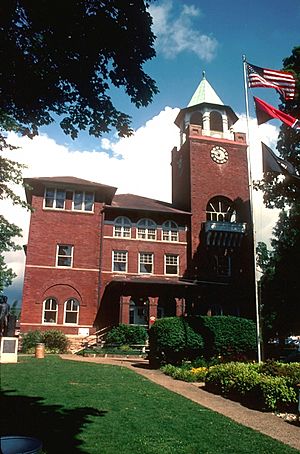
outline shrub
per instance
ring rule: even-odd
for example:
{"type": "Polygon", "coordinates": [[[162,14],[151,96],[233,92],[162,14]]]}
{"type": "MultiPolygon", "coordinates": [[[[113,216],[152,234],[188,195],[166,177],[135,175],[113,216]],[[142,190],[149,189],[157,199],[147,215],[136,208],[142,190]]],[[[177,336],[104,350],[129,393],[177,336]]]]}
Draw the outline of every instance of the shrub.
{"type": "Polygon", "coordinates": [[[41,342],[45,343],[45,348],[46,352],[53,353],[63,353],[67,351],[68,347],[68,340],[65,334],[60,331],[56,330],[48,330],[50,331],[46,331],[42,332],[42,338],[41,342]]]}
{"type": "Polygon", "coordinates": [[[21,340],[21,351],[24,353],[32,353],[34,350],[37,343],[41,343],[42,342],[41,338],[42,334],[41,331],[35,330],[33,331],[29,331],[29,332],[22,335],[21,340]]]}
{"type": "Polygon", "coordinates": [[[121,324],[118,326],[113,328],[108,333],[106,337],[106,344],[118,344],[123,345],[140,344],[144,344],[148,337],[147,330],[142,326],[134,325],[136,326],[121,324]]]}
{"type": "Polygon", "coordinates": [[[242,360],[255,358],[257,345],[256,334],[256,328],[255,323],[251,320],[243,318],[231,316],[200,316],[198,317],[189,317],[188,322],[195,331],[201,334],[204,340],[205,348],[205,356],[209,358],[217,356],[221,356],[228,360],[242,360]]]}
{"type": "Polygon", "coordinates": [[[45,343],[45,351],[48,353],[63,353],[67,351],[68,345],[68,340],[64,333],[57,330],[40,331],[36,330],[34,331],[30,331],[22,336],[22,344],[21,351],[24,353],[30,353],[34,352],[37,343],[45,343]]]}
{"type": "Polygon", "coordinates": [[[180,367],[168,364],[169,365],[162,366],[161,371],[166,374],[170,376],[175,379],[190,382],[204,381],[205,376],[207,372],[207,368],[205,367],[195,368],[191,368],[189,369],[185,367],[180,367]]]}
{"type": "Polygon", "coordinates": [[[203,348],[203,341],[202,336],[197,333],[190,327],[185,318],[173,317],[168,317],[156,321],[149,331],[149,345],[150,349],[149,358],[151,366],[158,366],[162,364],[180,364],[185,359],[194,359],[201,355],[203,348]]]}
{"type": "Polygon", "coordinates": [[[214,392],[249,403],[259,408],[269,410],[286,410],[295,408],[297,401],[296,387],[291,386],[289,377],[267,375],[261,372],[262,366],[258,364],[244,363],[236,363],[233,362],[210,367],[205,378],[205,383],[208,390],[214,392]]]}

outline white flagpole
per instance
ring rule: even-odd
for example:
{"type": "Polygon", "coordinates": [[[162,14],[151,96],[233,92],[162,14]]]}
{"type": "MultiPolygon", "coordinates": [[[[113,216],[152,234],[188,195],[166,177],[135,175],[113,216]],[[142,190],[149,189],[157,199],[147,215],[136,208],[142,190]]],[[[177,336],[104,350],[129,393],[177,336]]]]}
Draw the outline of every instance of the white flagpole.
{"type": "Polygon", "coordinates": [[[261,349],[261,343],[260,320],[259,298],[258,289],[257,267],[256,264],[256,235],[254,214],[253,205],[253,187],[251,167],[250,154],[250,139],[249,116],[248,87],[247,80],[246,64],[247,64],[245,55],[243,55],[243,68],[244,78],[245,100],[246,113],[247,133],[247,142],[248,146],[247,150],[248,172],[249,183],[250,205],[250,210],[253,229],[253,246],[254,250],[253,252],[254,270],[255,292],[256,323],[257,343],[257,351],[258,363],[262,362],[261,349]]]}

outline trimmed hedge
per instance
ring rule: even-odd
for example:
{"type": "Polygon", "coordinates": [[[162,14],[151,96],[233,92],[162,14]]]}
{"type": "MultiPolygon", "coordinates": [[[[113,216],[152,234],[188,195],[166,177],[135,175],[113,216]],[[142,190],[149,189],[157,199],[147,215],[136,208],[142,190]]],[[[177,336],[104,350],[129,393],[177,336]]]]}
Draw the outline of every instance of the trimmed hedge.
{"type": "Polygon", "coordinates": [[[148,340],[148,336],[147,330],[142,326],[136,325],[132,325],[120,324],[120,325],[111,329],[108,333],[105,340],[106,344],[132,345],[137,344],[143,344],[148,340]]]}
{"type": "Polygon", "coordinates": [[[68,348],[68,340],[65,334],[60,331],[56,330],[52,330],[42,331],[34,330],[29,332],[22,335],[21,349],[22,353],[33,353],[35,349],[36,343],[44,343],[46,353],[65,353],[68,348]]]}
{"type": "Polygon", "coordinates": [[[205,347],[204,355],[208,358],[217,356],[221,356],[232,360],[237,360],[254,359],[256,355],[257,344],[256,329],[254,321],[240,317],[230,316],[201,316],[197,317],[189,317],[188,322],[192,328],[203,336],[205,347]]]}
{"type": "Polygon", "coordinates": [[[150,349],[149,356],[150,365],[153,367],[157,367],[162,364],[177,364],[186,359],[192,359],[201,355],[204,345],[203,339],[201,335],[197,333],[190,327],[185,318],[173,317],[166,317],[156,321],[149,331],[149,345],[150,349]]]}
{"type": "Polygon", "coordinates": [[[203,355],[207,359],[217,357],[222,357],[227,360],[242,360],[255,358],[256,354],[256,328],[255,323],[251,320],[230,316],[193,316],[181,318],[175,317],[164,318],[157,320],[151,328],[149,332],[150,355],[149,358],[152,366],[157,366],[163,364],[178,364],[184,360],[192,360],[203,355]]]}

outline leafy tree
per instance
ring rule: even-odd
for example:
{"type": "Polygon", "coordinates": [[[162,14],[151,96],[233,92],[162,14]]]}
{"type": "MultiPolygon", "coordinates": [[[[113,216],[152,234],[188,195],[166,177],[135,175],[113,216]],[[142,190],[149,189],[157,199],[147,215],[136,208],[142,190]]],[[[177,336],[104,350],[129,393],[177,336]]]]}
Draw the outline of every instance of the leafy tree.
{"type": "Polygon", "coordinates": [[[21,237],[21,230],[15,225],[10,223],[0,214],[0,293],[2,293],[5,287],[11,285],[12,281],[16,276],[14,272],[5,264],[4,256],[4,252],[15,251],[21,248],[12,240],[15,236],[21,237]]]}
{"type": "MultiPolygon", "coordinates": [[[[27,207],[26,203],[14,193],[10,183],[23,184],[22,173],[22,165],[10,160],[6,156],[14,147],[6,142],[6,132],[13,131],[32,138],[37,133],[40,126],[59,121],[63,131],[74,139],[78,136],[78,131],[85,130],[96,137],[115,128],[120,136],[127,136],[131,134],[130,117],[118,109],[112,102],[111,87],[122,88],[136,107],[146,106],[158,91],[154,81],[143,70],[144,63],[154,57],[155,53],[153,46],[155,38],[151,30],[152,19],[147,9],[151,1],[135,0],[128,1],[120,0],[65,0],[58,2],[54,0],[2,0],[0,19],[0,151],[7,153],[0,157],[0,199],[10,198],[12,202],[27,207]]],[[[20,236],[17,226],[11,225],[7,232],[8,222],[1,216],[0,227],[5,234],[3,241],[10,243],[12,232],[20,236]]],[[[1,252],[1,284],[2,288],[10,283],[14,274],[5,267],[3,255],[4,248],[1,252]]],[[[12,250],[17,246],[11,245],[12,250]]]]}
{"type": "MultiPolygon", "coordinates": [[[[260,184],[264,192],[264,199],[266,206],[282,208],[279,219],[273,232],[274,236],[271,242],[273,250],[266,252],[266,246],[259,246],[258,250],[259,264],[264,274],[261,280],[262,310],[265,332],[269,337],[278,333],[280,337],[300,332],[300,315],[299,294],[300,290],[299,267],[300,235],[300,188],[295,179],[280,176],[269,171],[260,184]]],[[[280,130],[277,146],[280,156],[293,164],[300,174],[300,133],[287,126],[283,125],[280,130]]],[[[300,46],[293,48],[291,56],[283,60],[283,68],[291,71],[295,74],[297,82],[297,94],[295,100],[282,102],[280,109],[296,118],[300,118],[300,46]]]]}
{"type": "Polygon", "coordinates": [[[153,44],[155,38],[151,30],[152,19],[147,10],[148,2],[137,0],[126,1],[120,0],[101,1],[91,0],[66,0],[58,2],[51,0],[30,1],[26,0],[2,0],[0,21],[1,60],[0,83],[0,112],[4,112],[6,124],[10,121],[16,122],[25,134],[35,134],[39,126],[52,123],[58,114],[63,131],[75,139],[79,130],[88,129],[89,133],[97,137],[115,127],[121,136],[130,134],[130,118],[115,107],[110,96],[110,86],[123,87],[132,102],[138,107],[147,105],[157,91],[155,83],[142,69],[143,64],[155,55],[153,44]]]}

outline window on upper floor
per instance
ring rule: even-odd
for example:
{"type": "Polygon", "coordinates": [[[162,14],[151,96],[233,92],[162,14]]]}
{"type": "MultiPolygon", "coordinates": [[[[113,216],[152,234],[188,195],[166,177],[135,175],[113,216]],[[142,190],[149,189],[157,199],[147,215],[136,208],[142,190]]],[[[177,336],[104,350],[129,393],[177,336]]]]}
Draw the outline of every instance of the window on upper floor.
{"type": "Polygon", "coordinates": [[[178,225],[173,221],[167,221],[163,223],[162,228],[162,237],[163,241],[177,242],[179,238],[179,232],[178,225]]]}
{"type": "Polygon", "coordinates": [[[65,303],[64,312],[64,323],[67,324],[78,324],[79,312],[79,307],[80,307],[79,303],[76,299],[70,298],[72,299],[68,299],[65,303]]]}
{"type": "Polygon", "coordinates": [[[155,222],[150,219],[141,219],[137,224],[137,239],[152,240],[156,240],[156,232],[157,227],[155,222]]]}
{"type": "Polygon", "coordinates": [[[92,192],[76,191],[73,194],[73,210],[78,211],[83,211],[92,212],[94,208],[94,193],[92,192]]]}
{"type": "Polygon", "coordinates": [[[128,255],[127,251],[113,251],[113,262],[112,271],[117,272],[127,272],[127,263],[128,255]]]}
{"type": "Polygon", "coordinates": [[[49,298],[44,301],[43,306],[43,323],[51,323],[56,324],[57,322],[57,317],[58,307],[56,299],[52,298],[49,298]]]}
{"type": "Polygon", "coordinates": [[[146,253],[142,252],[144,253],[139,253],[139,273],[144,274],[153,274],[153,253],[146,253]]]}
{"type": "Polygon", "coordinates": [[[62,245],[57,245],[57,249],[56,266],[59,267],[72,267],[73,263],[73,255],[74,247],[71,245],[65,245],[60,244],[62,245]]]}
{"type": "Polygon", "coordinates": [[[234,208],[233,203],[230,199],[222,196],[217,196],[209,200],[206,209],[206,217],[207,221],[224,222],[236,222],[236,212],[234,208]]]}
{"type": "Polygon", "coordinates": [[[65,207],[66,191],[62,189],[50,188],[46,188],[45,190],[44,203],[44,207],[47,208],[60,209],[64,209],[65,207]]]}
{"type": "Polygon", "coordinates": [[[231,257],[227,255],[215,255],[213,258],[213,266],[215,274],[220,277],[230,277],[231,275],[231,257]]]}
{"type": "Polygon", "coordinates": [[[178,275],[179,273],[179,256],[175,254],[166,254],[165,257],[165,274],[170,275],[178,275]]]}
{"type": "Polygon", "coordinates": [[[131,221],[126,217],[120,216],[115,219],[114,224],[114,230],[113,235],[114,237],[125,238],[131,238],[131,221]]]}

